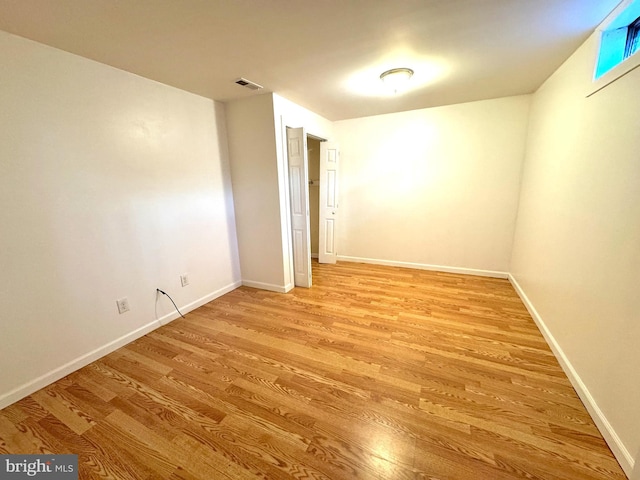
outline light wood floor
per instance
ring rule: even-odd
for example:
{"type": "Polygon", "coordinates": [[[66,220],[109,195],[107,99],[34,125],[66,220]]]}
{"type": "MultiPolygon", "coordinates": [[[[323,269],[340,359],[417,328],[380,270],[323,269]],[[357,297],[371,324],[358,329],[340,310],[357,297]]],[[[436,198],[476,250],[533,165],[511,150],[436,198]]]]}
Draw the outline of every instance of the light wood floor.
{"type": "Polygon", "coordinates": [[[28,397],[0,412],[0,453],[79,453],[81,479],[246,479],[250,478],[343,479],[624,479],[624,475],[515,292],[506,280],[346,263],[331,266],[314,264],[314,287],[283,295],[242,287],[28,397]]]}

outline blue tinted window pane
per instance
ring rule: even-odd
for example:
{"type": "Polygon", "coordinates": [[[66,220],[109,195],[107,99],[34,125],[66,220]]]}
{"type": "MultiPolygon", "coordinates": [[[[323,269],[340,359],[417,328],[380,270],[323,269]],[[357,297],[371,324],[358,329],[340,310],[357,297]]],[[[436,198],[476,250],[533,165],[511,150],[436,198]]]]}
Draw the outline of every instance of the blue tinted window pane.
{"type": "Polygon", "coordinates": [[[620,63],[624,60],[625,47],[627,42],[627,35],[628,27],[606,31],[602,33],[600,49],[596,74],[596,78],[598,78],[620,63]]]}

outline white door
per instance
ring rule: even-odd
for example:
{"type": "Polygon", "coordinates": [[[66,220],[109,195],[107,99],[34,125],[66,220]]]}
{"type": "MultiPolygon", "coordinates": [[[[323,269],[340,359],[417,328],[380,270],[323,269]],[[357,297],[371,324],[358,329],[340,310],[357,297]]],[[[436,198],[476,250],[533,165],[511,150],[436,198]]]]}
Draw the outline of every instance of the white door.
{"type": "Polygon", "coordinates": [[[329,142],[322,142],[320,146],[320,197],[319,202],[320,206],[319,211],[320,222],[319,229],[319,249],[318,256],[319,263],[336,263],[337,258],[336,245],[336,228],[338,205],[338,181],[339,151],[337,145],[329,142]]]}
{"type": "Polygon", "coordinates": [[[287,139],[291,216],[294,271],[294,286],[311,287],[311,267],[308,186],[308,169],[306,135],[303,128],[287,128],[287,139]]]}

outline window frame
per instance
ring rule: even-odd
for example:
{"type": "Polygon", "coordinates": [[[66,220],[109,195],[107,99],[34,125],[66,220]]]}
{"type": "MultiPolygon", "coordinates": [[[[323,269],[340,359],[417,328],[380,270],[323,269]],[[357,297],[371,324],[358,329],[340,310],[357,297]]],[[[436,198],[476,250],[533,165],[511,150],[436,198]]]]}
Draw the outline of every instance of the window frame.
{"type": "Polygon", "coordinates": [[[627,50],[633,48],[630,44],[635,42],[640,45],[640,16],[633,15],[632,11],[640,11],[640,0],[625,0],[612,11],[596,30],[598,38],[598,45],[595,56],[593,75],[592,81],[586,95],[588,97],[596,93],[630,72],[640,66],[640,48],[636,47],[636,50],[627,54],[627,50]],[[624,47],[623,58],[619,63],[599,77],[596,76],[598,68],[603,36],[605,32],[614,30],[617,28],[626,28],[627,35],[624,47]],[[632,13],[631,18],[637,17],[628,23],[624,22],[620,25],[620,17],[624,16],[628,16],[632,13]]]}

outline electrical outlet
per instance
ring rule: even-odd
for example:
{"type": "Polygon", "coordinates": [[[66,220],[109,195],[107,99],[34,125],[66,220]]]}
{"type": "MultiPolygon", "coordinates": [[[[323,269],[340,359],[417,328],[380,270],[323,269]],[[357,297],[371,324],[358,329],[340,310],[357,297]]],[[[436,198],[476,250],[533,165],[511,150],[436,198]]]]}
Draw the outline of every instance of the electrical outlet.
{"type": "Polygon", "coordinates": [[[119,314],[122,314],[130,310],[128,299],[129,298],[126,297],[119,299],[116,301],[119,314]]]}
{"type": "Polygon", "coordinates": [[[189,285],[189,281],[188,274],[185,273],[185,274],[180,275],[180,278],[182,287],[189,285]]]}

